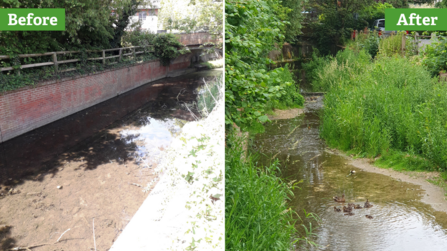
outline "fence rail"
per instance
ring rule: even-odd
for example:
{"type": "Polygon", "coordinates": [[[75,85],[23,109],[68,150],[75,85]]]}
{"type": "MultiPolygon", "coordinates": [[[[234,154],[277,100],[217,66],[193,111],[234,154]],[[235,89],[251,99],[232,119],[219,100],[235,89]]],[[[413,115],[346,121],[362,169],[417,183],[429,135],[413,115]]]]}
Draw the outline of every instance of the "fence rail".
{"type": "MultiPolygon", "coordinates": [[[[19,54],[18,57],[21,58],[37,57],[46,56],[52,56],[52,62],[47,62],[30,64],[20,65],[20,68],[6,67],[0,68],[0,72],[7,71],[16,70],[20,73],[20,69],[34,68],[36,67],[49,66],[53,65],[56,72],[65,72],[69,71],[76,70],[76,68],[70,68],[63,70],[59,71],[59,65],[61,64],[72,63],[81,61],[81,59],[73,59],[58,61],[57,55],[66,54],[72,54],[81,53],[81,51],[59,51],[57,52],[49,52],[37,54],[19,54]]],[[[146,51],[134,51],[139,48],[153,47],[150,45],[147,46],[137,46],[129,47],[117,48],[102,50],[88,50],[85,52],[102,52],[102,57],[87,58],[88,61],[102,60],[102,64],[106,65],[106,60],[109,59],[118,58],[118,61],[121,61],[123,56],[135,57],[140,54],[144,53],[146,51]],[[115,51],[119,51],[119,55],[107,56],[106,58],[106,52],[115,51]],[[123,54],[123,50],[131,49],[131,52],[123,54]]],[[[0,55],[0,59],[10,59],[10,56],[4,55],[0,55]]],[[[114,64],[118,62],[113,62],[108,64],[114,64]]],[[[153,52],[152,50],[148,52],[153,52]]]]}

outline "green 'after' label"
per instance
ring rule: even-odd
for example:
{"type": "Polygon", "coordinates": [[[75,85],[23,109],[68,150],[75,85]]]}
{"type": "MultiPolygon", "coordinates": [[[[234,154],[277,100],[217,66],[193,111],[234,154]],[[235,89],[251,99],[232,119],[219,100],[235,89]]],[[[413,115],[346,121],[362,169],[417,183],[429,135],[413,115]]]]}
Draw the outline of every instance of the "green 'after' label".
{"type": "Polygon", "coordinates": [[[385,30],[404,30],[417,31],[442,30],[447,30],[447,9],[385,9],[385,30]]]}
{"type": "Polygon", "coordinates": [[[65,9],[57,8],[27,9],[7,8],[5,9],[0,9],[0,30],[3,31],[61,31],[65,30],[65,9]]]}

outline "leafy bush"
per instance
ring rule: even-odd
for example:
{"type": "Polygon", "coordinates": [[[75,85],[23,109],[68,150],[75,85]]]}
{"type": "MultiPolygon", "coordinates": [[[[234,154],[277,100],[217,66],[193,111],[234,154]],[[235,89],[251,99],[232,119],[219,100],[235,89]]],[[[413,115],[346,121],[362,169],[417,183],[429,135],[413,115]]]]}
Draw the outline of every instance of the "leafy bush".
{"type": "Polygon", "coordinates": [[[431,74],[433,76],[437,75],[443,70],[447,70],[447,40],[441,36],[438,41],[430,44],[426,45],[422,55],[423,59],[422,63],[431,74]]]}
{"type": "Polygon", "coordinates": [[[149,32],[141,31],[137,29],[134,29],[136,30],[126,32],[124,36],[122,38],[121,44],[123,47],[140,46],[145,46],[150,45],[152,44],[154,39],[157,35],[149,32]]]}
{"type": "Polygon", "coordinates": [[[354,41],[349,42],[346,47],[357,52],[363,49],[364,50],[370,54],[373,59],[376,56],[379,51],[380,37],[379,39],[378,33],[374,31],[375,32],[367,33],[365,34],[361,33],[358,35],[356,40],[354,41]]]}
{"type": "MultiPolygon", "coordinates": [[[[270,77],[276,79],[277,82],[280,82],[285,84],[284,90],[284,94],[277,98],[270,100],[267,104],[268,109],[285,109],[295,107],[300,107],[304,104],[304,100],[303,96],[299,93],[299,89],[295,83],[292,74],[289,69],[288,64],[287,64],[282,68],[278,68],[269,72],[270,73],[270,77]]],[[[274,87],[273,85],[269,87],[274,87]]]]}
{"type": "Polygon", "coordinates": [[[346,51],[341,53],[324,68],[314,83],[318,87],[325,88],[328,92],[325,97],[325,107],[322,120],[321,136],[327,140],[328,144],[346,150],[352,150],[357,153],[362,152],[371,157],[382,156],[389,159],[394,159],[393,151],[408,152],[403,160],[407,163],[415,163],[419,166],[426,169],[447,169],[447,125],[444,120],[447,115],[447,86],[438,84],[436,79],[432,79],[429,72],[422,66],[402,57],[380,57],[374,62],[365,59],[366,52],[357,53],[346,51]],[[418,156],[423,156],[423,161],[418,161],[418,156]]]}
{"type": "MultiPolygon", "coordinates": [[[[225,55],[226,63],[225,73],[226,93],[226,125],[235,123],[245,131],[251,128],[263,128],[261,124],[269,119],[265,115],[269,102],[284,95],[293,82],[283,82],[277,73],[282,70],[276,69],[270,72],[267,67],[272,61],[266,57],[274,47],[275,43],[280,44],[284,36],[281,32],[284,24],[279,18],[285,11],[278,0],[242,1],[228,0],[225,5],[226,19],[225,31],[226,45],[225,55]]],[[[295,100],[299,103],[299,96],[295,100]]]]}
{"type": "Polygon", "coordinates": [[[184,47],[173,34],[158,34],[152,41],[154,49],[154,54],[156,57],[160,59],[160,61],[163,66],[167,66],[170,64],[171,60],[177,57],[184,52],[180,49],[184,47]]]}

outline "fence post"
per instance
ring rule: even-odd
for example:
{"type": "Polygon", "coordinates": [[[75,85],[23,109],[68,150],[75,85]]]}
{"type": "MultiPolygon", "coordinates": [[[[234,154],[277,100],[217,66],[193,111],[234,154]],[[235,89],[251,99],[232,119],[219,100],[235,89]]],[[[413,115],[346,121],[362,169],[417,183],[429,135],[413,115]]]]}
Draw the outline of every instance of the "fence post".
{"type": "Polygon", "coordinates": [[[134,60],[136,60],[135,47],[133,47],[132,50],[134,60]]]}
{"type": "Polygon", "coordinates": [[[106,61],[105,56],[105,50],[102,50],[102,56],[103,60],[102,58],[103,64],[104,66],[106,61]]]}
{"type": "Polygon", "coordinates": [[[120,48],[119,51],[119,62],[121,62],[122,58],[122,48],[120,48]]]}
{"type": "Polygon", "coordinates": [[[53,58],[54,67],[56,74],[58,71],[58,65],[57,58],[57,54],[55,51],[52,56],[53,58]]]}

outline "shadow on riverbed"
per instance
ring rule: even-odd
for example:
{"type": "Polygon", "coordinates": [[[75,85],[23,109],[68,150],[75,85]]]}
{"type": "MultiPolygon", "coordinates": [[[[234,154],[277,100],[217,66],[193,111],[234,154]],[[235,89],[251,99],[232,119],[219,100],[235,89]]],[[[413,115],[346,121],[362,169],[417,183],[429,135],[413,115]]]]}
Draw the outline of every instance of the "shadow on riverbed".
{"type": "MultiPolygon", "coordinates": [[[[280,160],[282,176],[287,182],[293,180],[304,180],[299,189],[294,189],[294,196],[288,204],[304,219],[303,209],[317,214],[322,219],[321,226],[314,231],[319,237],[311,239],[320,246],[317,248],[300,246],[298,250],[429,250],[444,250],[447,245],[447,216],[445,212],[436,211],[428,204],[421,202],[422,196],[430,196],[418,185],[401,181],[385,175],[363,171],[348,164],[347,159],[332,152],[319,137],[320,120],[318,114],[322,106],[322,96],[315,102],[306,103],[305,114],[293,119],[277,120],[267,125],[265,133],[256,137],[252,148],[266,155],[261,158],[261,163],[268,164],[275,155],[280,160]],[[348,216],[341,212],[334,212],[334,206],[340,208],[350,203],[364,205],[367,198],[374,206],[367,209],[353,209],[353,216],[348,216]],[[331,197],[346,195],[346,203],[337,203],[331,197]],[[367,218],[366,215],[372,215],[372,219],[367,218]],[[351,170],[357,171],[350,175],[351,170]]],[[[304,234],[300,220],[297,225],[297,229],[304,234]]]]}

